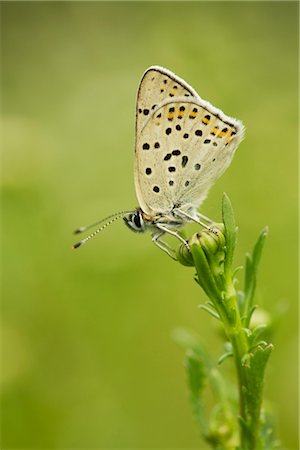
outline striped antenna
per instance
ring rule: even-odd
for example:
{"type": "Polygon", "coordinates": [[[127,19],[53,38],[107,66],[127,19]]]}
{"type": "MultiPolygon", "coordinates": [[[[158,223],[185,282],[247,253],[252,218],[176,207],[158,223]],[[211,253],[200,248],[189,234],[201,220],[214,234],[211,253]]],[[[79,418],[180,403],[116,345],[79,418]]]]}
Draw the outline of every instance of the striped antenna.
{"type": "Polygon", "coordinates": [[[78,234],[83,232],[104,222],[106,222],[104,224],[88,236],[85,238],[81,240],[72,246],[73,249],[75,249],[86,243],[89,240],[95,236],[104,229],[120,218],[124,218],[125,216],[130,214],[134,212],[135,211],[122,211],[107,217],[93,224],[83,227],[81,227],[77,229],[72,233],[77,234],[78,234]]]}
{"type": "Polygon", "coordinates": [[[106,222],[115,217],[118,216],[126,215],[131,213],[134,211],[121,211],[117,213],[116,213],[98,221],[92,224],[78,228],[79,229],[74,230],[73,234],[79,234],[86,231],[91,228],[93,228],[98,225],[104,222],[106,222]]]}

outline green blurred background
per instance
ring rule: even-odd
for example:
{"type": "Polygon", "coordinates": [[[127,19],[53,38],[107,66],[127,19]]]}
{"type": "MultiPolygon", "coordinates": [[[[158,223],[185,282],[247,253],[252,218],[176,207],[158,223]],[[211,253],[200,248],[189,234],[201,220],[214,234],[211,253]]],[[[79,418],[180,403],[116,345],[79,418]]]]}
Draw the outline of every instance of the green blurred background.
{"type": "Polygon", "coordinates": [[[134,235],[120,221],[77,252],[71,252],[72,229],[120,210],[137,207],[133,181],[133,160],[135,97],[141,75],[148,66],[158,64],[169,68],[190,83],[204,98],[245,123],[247,134],[226,174],[216,183],[202,209],[204,214],[219,220],[222,191],[231,196],[240,230],[236,264],[240,264],[264,225],[269,224],[270,232],[259,276],[257,302],[275,315],[274,351],[267,371],[266,394],[276,418],[278,434],[285,449],[297,449],[297,140],[298,4],[293,2],[152,2],[2,2],[4,157],[3,181],[4,217],[3,223],[4,279],[2,310],[2,448],[86,448],[204,448],[191,415],[183,364],[183,352],[171,339],[172,330],[181,325],[198,331],[215,356],[219,356],[222,350],[214,321],[196,307],[206,299],[193,280],[193,270],[176,264],[153,245],[149,235],[134,235]]]}

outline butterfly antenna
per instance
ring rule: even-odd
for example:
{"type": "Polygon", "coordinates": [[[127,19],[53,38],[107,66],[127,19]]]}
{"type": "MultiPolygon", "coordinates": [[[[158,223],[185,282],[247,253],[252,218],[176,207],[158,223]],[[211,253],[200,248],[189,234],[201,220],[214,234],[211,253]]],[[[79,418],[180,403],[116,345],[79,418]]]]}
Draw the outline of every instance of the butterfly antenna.
{"type": "Polygon", "coordinates": [[[81,240],[72,246],[73,249],[76,249],[84,244],[99,233],[100,232],[117,220],[124,217],[129,214],[133,212],[131,211],[123,211],[107,217],[107,218],[86,227],[83,227],[78,230],[75,230],[75,234],[81,233],[81,232],[86,230],[103,222],[106,220],[109,220],[88,236],[85,238],[81,240]]]}
{"type": "Polygon", "coordinates": [[[85,226],[79,228],[73,231],[73,234],[79,234],[86,231],[91,228],[93,228],[104,222],[111,221],[109,220],[117,216],[118,218],[123,216],[121,215],[124,214],[124,215],[132,213],[132,211],[121,211],[117,213],[116,213],[98,221],[92,224],[85,226]]]}

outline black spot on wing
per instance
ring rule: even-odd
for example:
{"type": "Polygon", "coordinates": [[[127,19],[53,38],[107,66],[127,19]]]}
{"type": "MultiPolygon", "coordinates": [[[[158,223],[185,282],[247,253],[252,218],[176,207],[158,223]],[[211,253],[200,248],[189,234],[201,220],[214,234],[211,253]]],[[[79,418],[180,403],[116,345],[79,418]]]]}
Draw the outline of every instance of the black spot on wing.
{"type": "Polygon", "coordinates": [[[186,166],[188,162],[188,158],[185,154],[183,157],[182,155],[182,164],[181,162],[182,168],[186,167],[186,166]]]}

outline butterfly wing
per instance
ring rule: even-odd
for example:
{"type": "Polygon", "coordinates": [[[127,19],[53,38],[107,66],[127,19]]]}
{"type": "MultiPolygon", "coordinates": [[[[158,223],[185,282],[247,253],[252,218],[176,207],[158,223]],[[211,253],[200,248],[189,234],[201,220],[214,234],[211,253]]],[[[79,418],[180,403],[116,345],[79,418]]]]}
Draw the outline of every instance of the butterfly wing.
{"type": "Polygon", "coordinates": [[[170,99],[183,96],[188,97],[197,95],[193,88],[184,81],[168,70],[159,66],[151,66],[144,73],[140,83],[137,96],[136,113],[136,134],[138,135],[143,128],[149,118],[161,103],[168,99],[170,99]]]}
{"type": "MultiPolygon", "coordinates": [[[[210,187],[223,173],[229,165],[236,149],[243,136],[243,125],[238,121],[226,116],[219,110],[200,98],[192,89],[187,90],[188,85],[178,85],[177,90],[184,91],[184,95],[168,95],[159,103],[155,103],[155,108],[144,117],[143,110],[140,105],[144,106],[160,100],[157,96],[157,84],[155,92],[152,97],[150,86],[154,81],[152,75],[156,70],[150,69],[148,81],[147,72],[142,81],[146,78],[147,103],[138,101],[138,110],[142,109],[141,119],[137,119],[136,152],[135,165],[135,180],[137,196],[142,210],[148,214],[167,213],[175,207],[181,207],[183,210],[185,205],[199,206],[205,197],[210,187]]],[[[158,77],[164,84],[166,74],[159,72],[158,77]]],[[[172,80],[172,86],[178,78],[174,75],[168,79],[166,85],[172,80]]]]}

